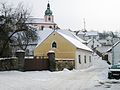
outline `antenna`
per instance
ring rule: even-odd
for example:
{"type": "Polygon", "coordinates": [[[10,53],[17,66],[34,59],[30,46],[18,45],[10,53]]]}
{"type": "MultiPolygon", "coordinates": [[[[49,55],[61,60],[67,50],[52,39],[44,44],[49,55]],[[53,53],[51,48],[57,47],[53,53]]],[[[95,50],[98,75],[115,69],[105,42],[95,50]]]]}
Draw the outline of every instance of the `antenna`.
{"type": "Polygon", "coordinates": [[[86,25],[85,18],[83,18],[84,27],[84,31],[86,31],[86,25]]]}

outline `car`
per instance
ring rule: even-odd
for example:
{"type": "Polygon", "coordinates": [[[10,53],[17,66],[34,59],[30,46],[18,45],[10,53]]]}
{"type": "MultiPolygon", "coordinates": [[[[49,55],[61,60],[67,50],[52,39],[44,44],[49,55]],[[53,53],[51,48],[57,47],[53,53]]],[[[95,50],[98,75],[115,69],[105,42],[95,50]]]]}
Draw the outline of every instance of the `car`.
{"type": "Polygon", "coordinates": [[[114,64],[116,65],[112,65],[109,69],[108,75],[108,79],[120,79],[120,64],[114,64]]]}

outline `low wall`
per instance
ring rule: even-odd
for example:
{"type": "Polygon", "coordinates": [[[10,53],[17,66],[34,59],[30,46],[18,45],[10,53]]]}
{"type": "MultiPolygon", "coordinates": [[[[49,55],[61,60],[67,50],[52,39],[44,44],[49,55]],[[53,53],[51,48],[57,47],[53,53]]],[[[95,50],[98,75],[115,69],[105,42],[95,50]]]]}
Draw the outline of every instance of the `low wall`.
{"type": "MultiPolygon", "coordinates": [[[[30,57],[26,58],[25,57],[24,68],[23,67],[24,71],[32,71],[45,70],[49,70],[49,62],[47,57],[45,57],[35,58],[37,57],[29,58],[30,57]]],[[[0,71],[5,71],[14,70],[18,70],[18,60],[15,56],[15,58],[0,58],[0,71]]]]}
{"type": "Polygon", "coordinates": [[[16,66],[18,66],[17,63],[18,65],[17,58],[0,58],[0,71],[6,71],[13,70],[17,70],[18,67],[16,66]]]}
{"type": "Polygon", "coordinates": [[[75,61],[73,60],[56,60],[56,70],[60,71],[64,69],[65,68],[69,69],[70,70],[74,69],[75,67],[75,61]]]}
{"type": "MultiPolygon", "coordinates": [[[[48,57],[34,57],[32,58],[25,58],[24,67],[24,71],[34,71],[45,70],[49,70],[50,68],[48,57]]],[[[14,70],[18,70],[18,59],[16,58],[0,58],[0,71],[5,71],[14,70]]],[[[64,70],[62,69],[66,68],[70,70],[74,69],[75,67],[75,61],[73,60],[55,60],[56,66],[56,70],[59,71],[64,70]]]]}

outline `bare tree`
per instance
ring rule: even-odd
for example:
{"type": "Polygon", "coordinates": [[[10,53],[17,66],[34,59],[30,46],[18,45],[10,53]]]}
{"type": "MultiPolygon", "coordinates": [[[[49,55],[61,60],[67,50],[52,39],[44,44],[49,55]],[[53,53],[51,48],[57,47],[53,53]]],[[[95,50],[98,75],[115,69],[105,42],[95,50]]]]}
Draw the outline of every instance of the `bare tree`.
{"type": "Polygon", "coordinates": [[[26,8],[25,10],[22,4],[20,4],[16,7],[18,8],[13,8],[4,3],[1,4],[0,15],[0,45],[1,43],[0,50],[0,56],[6,56],[7,54],[9,55],[10,50],[11,52],[10,48],[10,44],[18,44],[20,48],[25,50],[29,42],[35,41],[37,39],[37,35],[34,28],[30,27],[32,26],[26,23],[29,18],[30,18],[30,14],[26,8]],[[24,43],[25,47],[24,48],[22,47],[24,43]]]}

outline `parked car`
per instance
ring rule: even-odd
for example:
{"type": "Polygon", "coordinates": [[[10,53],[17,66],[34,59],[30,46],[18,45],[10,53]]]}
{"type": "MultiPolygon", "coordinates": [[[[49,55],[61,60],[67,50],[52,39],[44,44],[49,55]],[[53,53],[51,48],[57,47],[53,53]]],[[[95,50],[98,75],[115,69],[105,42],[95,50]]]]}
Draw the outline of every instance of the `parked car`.
{"type": "Polygon", "coordinates": [[[120,79],[120,64],[115,64],[117,65],[112,65],[109,69],[108,75],[108,79],[120,79]]]}

